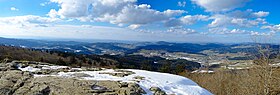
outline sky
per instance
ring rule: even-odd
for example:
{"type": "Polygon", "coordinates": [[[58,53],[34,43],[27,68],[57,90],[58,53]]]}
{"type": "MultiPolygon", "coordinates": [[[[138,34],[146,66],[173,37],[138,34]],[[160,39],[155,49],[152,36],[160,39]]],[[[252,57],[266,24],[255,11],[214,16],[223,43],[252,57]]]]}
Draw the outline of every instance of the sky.
{"type": "Polygon", "coordinates": [[[93,39],[116,40],[141,41],[161,41],[184,42],[228,42],[232,43],[247,42],[255,41],[255,38],[267,39],[272,42],[279,42],[280,23],[279,0],[194,0],[0,0],[0,37],[19,38],[34,38],[41,39],[45,38],[50,39],[93,39]]]}

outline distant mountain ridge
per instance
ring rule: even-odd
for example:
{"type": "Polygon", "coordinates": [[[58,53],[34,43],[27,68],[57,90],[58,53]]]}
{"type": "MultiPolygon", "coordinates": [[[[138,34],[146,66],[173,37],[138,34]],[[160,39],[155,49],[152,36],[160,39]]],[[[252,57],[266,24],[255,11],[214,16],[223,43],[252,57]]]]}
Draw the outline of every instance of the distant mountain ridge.
{"type": "MultiPolygon", "coordinates": [[[[146,50],[163,50],[169,52],[179,52],[194,53],[198,53],[205,50],[215,50],[222,53],[227,52],[247,51],[254,52],[252,47],[247,47],[255,44],[250,43],[236,44],[232,44],[210,43],[199,44],[193,43],[178,43],[161,41],[157,42],[137,42],[133,43],[111,42],[99,42],[91,43],[87,42],[67,41],[51,41],[41,40],[25,39],[0,38],[0,44],[10,46],[15,46],[19,47],[36,49],[45,50],[51,50],[58,51],[75,53],[80,54],[97,54],[101,55],[106,54],[131,54],[138,51],[143,49],[146,50]],[[232,47],[237,47],[239,46],[248,46],[245,48],[234,48],[232,47]]],[[[271,45],[272,48],[276,48],[280,46],[279,45],[271,45]]]]}

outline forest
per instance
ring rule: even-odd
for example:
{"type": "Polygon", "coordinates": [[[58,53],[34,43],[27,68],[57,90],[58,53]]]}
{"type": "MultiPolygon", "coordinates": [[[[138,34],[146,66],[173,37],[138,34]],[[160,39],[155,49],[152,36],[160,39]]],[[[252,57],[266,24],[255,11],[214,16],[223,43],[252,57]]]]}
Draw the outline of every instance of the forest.
{"type": "Polygon", "coordinates": [[[76,67],[96,67],[109,68],[130,69],[139,69],[153,71],[163,72],[167,73],[178,74],[185,71],[192,71],[197,69],[200,67],[200,63],[180,59],[176,60],[168,60],[158,57],[152,57],[150,58],[138,55],[99,55],[89,54],[91,55],[83,54],[78,54],[58,51],[42,50],[23,48],[8,46],[0,46],[0,60],[2,60],[7,59],[11,61],[15,60],[24,61],[31,61],[44,62],[58,65],[76,67]]]}

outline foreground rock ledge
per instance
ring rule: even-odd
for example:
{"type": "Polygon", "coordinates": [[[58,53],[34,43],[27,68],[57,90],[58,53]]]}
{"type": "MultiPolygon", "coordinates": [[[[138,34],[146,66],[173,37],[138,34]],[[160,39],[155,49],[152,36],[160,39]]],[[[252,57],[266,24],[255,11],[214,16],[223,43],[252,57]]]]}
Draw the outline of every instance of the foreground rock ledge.
{"type": "Polygon", "coordinates": [[[66,66],[57,66],[47,63],[22,61],[15,61],[8,63],[0,63],[0,95],[140,95],[144,94],[151,95],[176,95],[174,94],[183,95],[212,95],[210,92],[202,88],[194,82],[187,78],[180,76],[164,73],[154,72],[142,70],[126,69],[115,69],[93,68],[73,68],[66,66]]]}
{"type": "Polygon", "coordinates": [[[133,83],[129,83],[125,86],[119,84],[124,84],[116,81],[100,81],[84,80],[80,80],[73,78],[54,77],[50,76],[42,77],[33,77],[33,75],[29,72],[25,72],[17,70],[10,70],[6,71],[0,71],[1,75],[0,76],[0,95],[95,95],[93,94],[100,95],[140,95],[145,93],[140,87],[138,84],[133,83]]]}
{"type": "MultiPolygon", "coordinates": [[[[144,90],[137,84],[135,83],[129,83],[114,81],[109,81],[81,80],[75,77],[71,78],[60,77],[54,76],[50,76],[34,77],[33,73],[34,74],[38,74],[35,72],[22,71],[18,69],[18,66],[21,66],[25,65],[21,62],[12,62],[10,63],[0,63],[0,95],[138,95],[145,94],[144,90]],[[122,85],[125,84],[127,85],[122,85]]],[[[52,73],[56,73],[62,71],[63,73],[63,69],[60,69],[55,70],[49,69],[46,74],[52,73]]],[[[41,64],[33,63],[34,64],[29,64],[25,66],[33,66],[38,67],[39,65],[43,65],[45,64],[41,64]]],[[[87,76],[86,74],[75,74],[76,77],[82,77],[87,76]]],[[[42,74],[46,73],[42,71],[42,74]]]]}

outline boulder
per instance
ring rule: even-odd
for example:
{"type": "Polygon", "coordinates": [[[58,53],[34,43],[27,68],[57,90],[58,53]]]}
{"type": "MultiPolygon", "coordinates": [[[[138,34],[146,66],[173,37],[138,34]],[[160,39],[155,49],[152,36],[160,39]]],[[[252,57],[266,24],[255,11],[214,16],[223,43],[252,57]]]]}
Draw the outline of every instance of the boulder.
{"type": "Polygon", "coordinates": [[[128,83],[126,82],[120,82],[119,85],[121,87],[128,87],[128,83]]]}
{"type": "Polygon", "coordinates": [[[153,95],[165,95],[167,94],[158,87],[151,87],[150,90],[151,91],[155,94],[153,95]]]}
{"type": "Polygon", "coordinates": [[[1,63],[0,66],[0,71],[14,70],[18,70],[17,67],[18,69],[17,65],[19,64],[12,62],[10,63],[1,63]]]}
{"type": "Polygon", "coordinates": [[[98,74],[108,74],[113,76],[122,77],[128,76],[136,73],[134,72],[125,70],[121,70],[118,69],[114,70],[116,72],[102,72],[98,74]]]}
{"type": "Polygon", "coordinates": [[[85,77],[95,77],[84,73],[75,73],[71,75],[74,77],[80,78],[85,77]]]}
{"type": "Polygon", "coordinates": [[[153,94],[156,95],[168,95],[163,91],[157,91],[153,94]]]}
{"type": "Polygon", "coordinates": [[[144,80],[145,78],[146,77],[139,76],[135,76],[134,79],[140,80],[144,80]]]}
{"type": "Polygon", "coordinates": [[[10,95],[16,90],[24,85],[25,81],[26,81],[32,78],[32,74],[28,72],[24,72],[16,70],[11,70],[7,71],[1,71],[0,78],[0,95],[10,95]]]}

